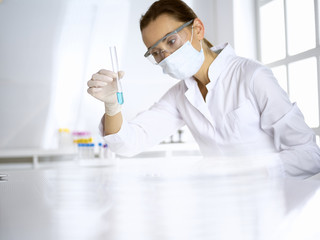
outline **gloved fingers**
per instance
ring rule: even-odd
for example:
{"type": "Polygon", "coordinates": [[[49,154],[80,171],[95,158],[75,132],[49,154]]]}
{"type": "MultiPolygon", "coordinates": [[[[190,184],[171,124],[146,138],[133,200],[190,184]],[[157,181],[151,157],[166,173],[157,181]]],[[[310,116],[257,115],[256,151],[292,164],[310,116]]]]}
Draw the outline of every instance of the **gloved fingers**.
{"type": "Polygon", "coordinates": [[[122,79],[125,73],[124,71],[119,71],[118,74],[119,74],[119,78],[122,79]]]}
{"type": "MultiPolygon", "coordinates": [[[[108,70],[102,69],[97,73],[100,74],[111,77],[111,78],[116,79],[117,76],[115,72],[108,70]]],[[[120,71],[118,72],[120,80],[122,77],[123,79],[123,77],[125,73],[124,71],[120,71]]]]}
{"type": "Polygon", "coordinates": [[[114,78],[113,75],[113,74],[108,75],[97,73],[92,75],[92,80],[95,81],[102,81],[108,83],[112,82],[115,77],[116,79],[116,74],[114,78]]]}
{"type": "Polygon", "coordinates": [[[96,74],[104,75],[102,76],[107,76],[112,79],[116,79],[117,77],[116,73],[112,71],[104,69],[102,69],[96,74]]]}
{"type": "Polygon", "coordinates": [[[103,91],[102,90],[102,88],[97,88],[89,87],[87,90],[87,91],[90,95],[94,95],[95,93],[103,91]]]}
{"type": "Polygon", "coordinates": [[[87,82],[88,87],[94,87],[94,88],[107,86],[108,84],[108,83],[104,81],[94,80],[93,81],[92,79],[87,82]]]}

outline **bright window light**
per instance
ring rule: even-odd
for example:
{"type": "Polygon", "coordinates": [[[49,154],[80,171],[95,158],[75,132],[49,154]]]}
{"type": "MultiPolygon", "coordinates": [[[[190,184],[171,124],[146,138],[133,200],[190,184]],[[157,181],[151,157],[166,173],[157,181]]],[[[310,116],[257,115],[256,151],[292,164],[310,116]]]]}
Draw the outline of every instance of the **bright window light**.
{"type": "Polygon", "coordinates": [[[286,1],[287,7],[287,21],[288,43],[288,54],[293,55],[311,49],[315,47],[315,39],[316,41],[315,32],[315,23],[314,4],[314,0],[290,0],[286,1]]]}
{"type": "Polygon", "coordinates": [[[262,62],[267,63],[272,62],[276,60],[283,59],[285,56],[285,36],[284,15],[284,11],[283,0],[275,0],[266,4],[260,8],[260,28],[261,50],[261,58],[262,62]]]}
{"type": "Polygon", "coordinates": [[[289,64],[289,77],[290,83],[289,87],[290,97],[292,101],[296,102],[303,113],[307,124],[311,127],[319,127],[319,117],[318,94],[317,71],[317,62],[315,57],[306,59],[302,60],[289,64]]]}

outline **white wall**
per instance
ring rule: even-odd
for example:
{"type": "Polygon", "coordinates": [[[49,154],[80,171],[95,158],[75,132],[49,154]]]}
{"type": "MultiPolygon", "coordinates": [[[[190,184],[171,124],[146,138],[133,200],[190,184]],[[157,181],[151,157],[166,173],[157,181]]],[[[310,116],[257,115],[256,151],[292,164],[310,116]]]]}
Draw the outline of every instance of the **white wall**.
{"type": "MultiPolygon", "coordinates": [[[[137,113],[149,107],[163,95],[177,81],[163,74],[159,67],[151,65],[143,56],[146,49],[141,39],[139,24],[140,17],[154,1],[150,0],[90,0],[58,0],[54,1],[46,0],[31,0],[27,1],[13,0],[4,0],[0,5],[0,27],[1,31],[0,44],[0,113],[1,117],[0,124],[1,135],[0,142],[0,148],[31,147],[55,147],[57,129],[61,127],[67,127],[73,130],[90,130],[97,139],[98,133],[97,128],[103,109],[103,104],[86,93],[86,82],[90,79],[92,74],[103,68],[111,68],[108,46],[116,44],[119,52],[120,66],[126,73],[123,80],[125,103],[122,114],[128,119],[134,117],[137,113]]],[[[234,8],[232,0],[186,0],[203,21],[206,27],[206,36],[214,45],[227,41],[238,46],[234,34],[234,19],[233,14],[234,8]]]]}
{"type": "Polygon", "coordinates": [[[257,25],[256,27],[257,22],[255,18],[255,0],[233,0],[233,6],[234,32],[233,30],[234,38],[234,47],[238,55],[249,58],[253,59],[257,59],[257,50],[256,33],[257,25]]]}
{"type": "Polygon", "coordinates": [[[57,41],[61,30],[64,11],[64,9],[60,1],[44,1],[40,0],[24,1],[14,0],[6,1],[0,2],[0,27],[1,31],[0,44],[0,126],[1,133],[0,142],[0,148],[16,146],[31,146],[40,145],[43,140],[43,132],[45,128],[51,103],[52,90],[54,70],[53,64],[57,41]]]}
{"type": "Polygon", "coordinates": [[[255,59],[257,58],[256,49],[256,37],[255,0],[198,0],[193,2],[193,8],[197,15],[203,22],[205,26],[205,37],[214,45],[220,44],[228,42],[233,46],[237,54],[241,56],[255,59]]]}
{"type": "Polygon", "coordinates": [[[214,45],[222,44],[223,43],[228,42],[232,45],[234,45],[233,26],[234,25],[233,20],[233,0],[198,0],[193,2],[193,8],[197,15],[203,22],[205,26],[205,37],[214,45]]]}

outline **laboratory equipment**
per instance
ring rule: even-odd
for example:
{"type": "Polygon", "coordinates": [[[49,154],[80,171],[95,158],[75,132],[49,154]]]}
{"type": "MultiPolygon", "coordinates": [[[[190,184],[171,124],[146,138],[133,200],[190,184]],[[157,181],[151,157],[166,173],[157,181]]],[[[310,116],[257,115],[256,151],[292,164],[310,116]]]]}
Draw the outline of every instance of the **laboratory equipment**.
{"type": "Polygon", "coordinates": [[[115,154],[110,150],[108,144],[104,144],[103,146],[104,150],[104,158],[107,159],[113,159],[115,158],[115,154]]]}
{"type": "Polygon", "coordinates": [[[94,159],[95,157],[95,151],[94,153],[95,144],[93,143],[89,143],[88,145],[87,143],[88,151],[88,158],[90,159],[94,159]]]}
{"type": "Polygon", "coordinates": [[[69,129],[67,128],[60,128],[58,129],[59,135],[58,139],[59,143],[59,148],[62,149],[68,148],[72,148],[73,144],[72,137],[69,129]]]}
{"type": "Polygon", "coordinates": [[[92,143],[93,141],[93,139],[90,132],[86,131],[75,131],[72,133],[73,139],[73,143],[77,145],[80,143],[92,143]]]}
{"type": "Polygon", "coordinates": [[[121,81],[119,75],[119,67],[117,54],[116,47],[114,46],[110,46],[109,48],[111,57],[112,67],[113,73],[114,71],[117,75],[116,81],[117,83],[117,100],[120,105],[124,104],[123,93],[121,81]]]}
{"type": "Polygon", "coordinates": [[[103,145],[100,141],[98,144],[98,150],[99,148],[98,153],[98,155],[100,159],[103,159],[104,158],[103,151],[103,145]]]}
{"type": "Polygon", "coordinates": [[[78,143],[78,159],[82,159],[85,158],[85,153],[84,144],[82,143],[78,143]]]}
{"type": "Polygon", "coordinates": [[[99,143],[98,145],[99,147],[99,158],[102,159],[113,159],[115,158],[115,154],[110,150],[108,144],[104,143],[106,144],[99,143]]]}
{"type": "Polygon", "coordinates": [[[94,154],[94,150],[95,144],[93,143],[79,143],[78,146],[78,159],[94,159],[95,155],[94,154]]]}

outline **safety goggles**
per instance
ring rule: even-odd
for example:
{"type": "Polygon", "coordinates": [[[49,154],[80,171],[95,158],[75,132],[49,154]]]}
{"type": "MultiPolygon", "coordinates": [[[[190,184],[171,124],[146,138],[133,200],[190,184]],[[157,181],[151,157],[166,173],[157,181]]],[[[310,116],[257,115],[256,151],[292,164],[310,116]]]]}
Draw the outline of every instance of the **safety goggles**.
{"type": "Polygon", "coordinates": [[[181,47],[186,41],[187,37],[187,32],[183,31],[180,30],[182,30],[186,27],[192,24],[194,20],[190,20],[175,30],[169,33],[155,43],[155,44],[148,48],[147,52],[144,55],[144,57],[148,58],[153,64],[157,64],[163,60],[166,56],[166,53],[171,54],[181,47]],[[161,48],[156,47],[161,43],[161,48]]]}

